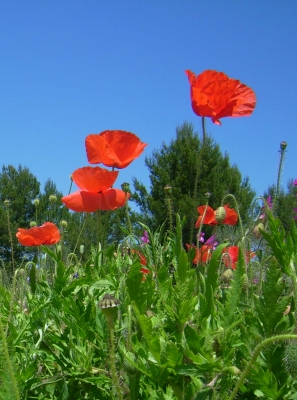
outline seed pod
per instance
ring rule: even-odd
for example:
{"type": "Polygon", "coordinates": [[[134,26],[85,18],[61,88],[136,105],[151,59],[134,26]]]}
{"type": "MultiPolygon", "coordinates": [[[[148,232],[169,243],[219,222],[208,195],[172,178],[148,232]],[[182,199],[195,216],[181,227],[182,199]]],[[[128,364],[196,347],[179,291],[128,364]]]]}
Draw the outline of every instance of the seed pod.
{"type": "Polygon", "coordinates": [[[109,294],[105,294],[102,300],[98,302],[98,306],[102,311],[102,312],[106,319],[109,325],[112,326],[114,325],[114,320],[116,316],[118,311],[118,307],[120,303],[120,301],[109,294]]]}

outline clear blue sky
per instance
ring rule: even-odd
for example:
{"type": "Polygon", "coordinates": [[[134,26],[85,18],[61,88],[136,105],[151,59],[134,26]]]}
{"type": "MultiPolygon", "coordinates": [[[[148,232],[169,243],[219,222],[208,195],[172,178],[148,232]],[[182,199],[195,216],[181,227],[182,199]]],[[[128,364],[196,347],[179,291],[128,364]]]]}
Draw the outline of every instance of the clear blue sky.
{"type": "Polygon", "coordinates": [[[188,81],[184,71],[190,69],[197,74],[206,69],[215,69],[240,80],[255,91],[257,98],[256,108],[252,116],[241,118],[223,118],[221,127],[207,121],[207,131],[221,147],[222,152],[228,152],[232,164],[237,164],[243,176],[249,175],[251,185],[260,196],[270,184],[276,183],[280,141],[288,143],[281,185],[285,188],[288,180],[297,178],[296,158],[297,140],[296,118],[297,114],[297,0],[274,1],[270,0],[152,0],[79,0],[0,0],[0,130],[1,134],[0,155],[1,165],[27,166],[43,185],[49,177],[55,182],[59,190],[67,194],[69,187],[69,175],[77,168],[88,165],[83,141],[89,133],[98,133],[107,129],[119,129],[131,131],[148,144],[143,155],[120,173],[115,188],[123,182],[130,182],[133,175],[149,187],[148,171],[144,162],[145,157],[175,137],[176,127],[186,121],[193,124],[201,134],[201,120],[191,110],[188,81]]]}

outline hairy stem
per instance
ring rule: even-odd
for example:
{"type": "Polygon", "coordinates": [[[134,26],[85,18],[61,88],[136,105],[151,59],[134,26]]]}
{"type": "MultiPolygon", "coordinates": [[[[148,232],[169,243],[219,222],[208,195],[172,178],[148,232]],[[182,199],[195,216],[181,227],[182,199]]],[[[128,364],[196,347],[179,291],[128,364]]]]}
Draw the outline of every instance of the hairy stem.
{"type": "Polygon", "coordinates": [[[16,400],[20,400],[20,397],[18,389],[17,384],[13,370],[9,354],[7,342],[6,338],[6,334],[5,334],[2,322],[2,317],[0,313],[0,334],[1,336],[3,349],[4,355],[6,362],[6,366],[8,370],[12,384],[12,388],[11,389],[14,394],[14,396],[16,400]]]}
{"type": "MultiPolygon", "coordinates": [[[[202,117],[202,131],[203,135],[202,140],[202,145],[200,151],[197,156],[196,167],[196,174],[195,178],[194,187],[193,198],[195,206],[196,206],[197,198],[197,190],[199,177],[201,173],[202,162],[203,154],[206,142],[206,136],[205,121],[205,117],[202,117]]],[[[194,242],[193,241],[194,221],[194,215],[192,215],[192,218],[190,232],[190,243],[194,242]]]]}
{"type": "Polygon", "coordinates": [[[297,340],[297,335],[289,334],[284,334],[282,335],[274,336],[266,339],[257,345],[251,358],[245,369],[242,373],[238,381],[229,398],[229,400],[233,400],[243,383],[257,359],[261,351],[264,347],[269,345],[274,342],[278,341],[297,340]]]}

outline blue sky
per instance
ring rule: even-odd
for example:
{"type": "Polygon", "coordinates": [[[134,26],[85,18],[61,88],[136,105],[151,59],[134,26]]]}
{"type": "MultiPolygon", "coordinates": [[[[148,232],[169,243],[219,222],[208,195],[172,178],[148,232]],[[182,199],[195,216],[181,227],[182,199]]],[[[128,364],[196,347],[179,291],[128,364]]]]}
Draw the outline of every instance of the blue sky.
{"type": "Polygon", "coordinates": [[[241,81],[256,91],[257,107],[251,117],[222,119],[222,127],[207,121],[207,131],[220,146],[223,153],[228,152],[231,163],[238,166],[243,176],[249,175],[251,185],[260,196],[270,184],[276,183],[279,155],[279,145],[282,140],[288,143],[281,184],[285,188],[288,180],[297,178],[296,158],[297,136],[295,121],[297,114],[297,48],[297,2],[293,0],[276,1],[266,0],[163,0],[159,1],[67,0],[28,1],[0,0],[0,131],[1,136],[0,153],[1,165],[27,166],[43,185],[48,178],[52,178],[61,192],[68,194],[70,174],[77,168],[88,165],[83,141],[87,135],[109,129],[120,129],[133,132],[148,144],[143,155],[120,173],[115,187],[135,176],[149,187],[148,171],[144,162],[145,157],[175,137],[175,128],[185,122],[193,123],[197,131],[201,133],[201,120],[193,112],[190,104],[189,85],[184,70],[189,69],[198,74],[207,69],[215,69],[241,81]]]}

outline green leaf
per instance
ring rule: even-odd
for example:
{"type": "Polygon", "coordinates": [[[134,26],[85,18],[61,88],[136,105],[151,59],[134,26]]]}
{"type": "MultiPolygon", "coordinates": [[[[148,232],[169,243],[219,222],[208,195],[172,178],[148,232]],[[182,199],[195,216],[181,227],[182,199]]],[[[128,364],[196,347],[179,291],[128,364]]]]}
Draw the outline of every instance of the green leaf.
{"type": "Polygon", "coordinates": [[[35,263],[32,263],[31,265],[30,272],[30,276],[29,274],[30,280],[30,287],[33,294],[37,293],[36,292],[36,267],[35,263]]]}
{"type": "Polygon", "coordinates": [[[131,266],[128,272],[126,283],[127,288],[128,292],[131,302],[134,302],[141,314],[145,311],[147,304],[146,305],[147,299],[147,290],[146,286],[142,280],[143,279],[143,275],[141,271],[141,264],[137,259],[131,266]]]}
{"type": "Polygon", "coordinates": [[[187,275],[187,273],[190,267],[187,254],[185,250],[183,249],[181,249],[179,253],[178,259],[177,270],[177,275],[180,283],[182,284],[185,282],[187,275]]]}
{"type": "Polygon", "coordinates": [[[291,300],[290,296],[282,296],[283,292],[285,288],[285,283],[282,278],[282,273],[276,262],[272,260],[268,267],[266,269],[266,278],[262,285],[262,297],[255,297],[255,304],[257,313],[259,318],[263,325],[266,335],[271,335],[275,330],[277,325],[283,317],[284,312],[291,300]]]}

